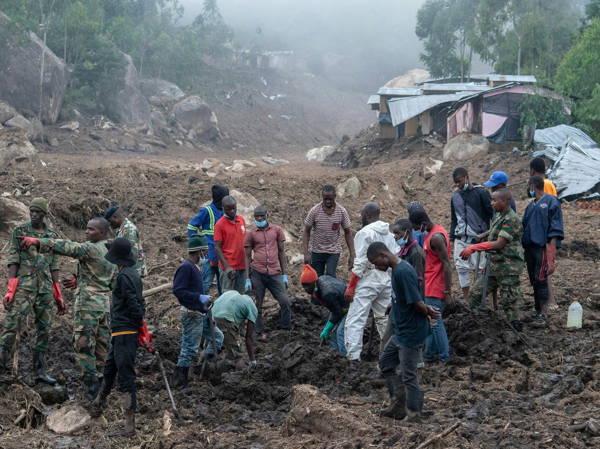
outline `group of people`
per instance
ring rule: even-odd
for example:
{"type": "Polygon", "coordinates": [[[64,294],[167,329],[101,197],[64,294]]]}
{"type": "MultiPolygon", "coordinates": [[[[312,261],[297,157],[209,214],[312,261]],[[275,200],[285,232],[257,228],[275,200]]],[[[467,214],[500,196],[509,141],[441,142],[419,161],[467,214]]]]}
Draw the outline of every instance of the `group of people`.
{"type": "MultiPolygon", "coordinates": [[[[382,220],[380,205],[368,201],[361,210],[361,229],[354,234],[348,210],[336,202],[336,189],[328,184],[321,189],[322,200],[311,209],[304,220],[303,245],[305,263],[299,281],[314,303],[324,306],[330,313],[319,336],[349,361],[350,369],[360,364],[364,332],[371,312],[381,341],[379,365],[392,401],[382,414],[395,418],[420,419],[424,399],[418,384],[417,368],[424,363],[448,362],[451,353],[442,315],[452,298],[453,264],[465,299],[473,309],[482,306],[489,294],[500,306],[508,323],[517,331],[524,325],[517,307],[523,300],[518,278],[526,265],[535,298],[532,325],[544,326],[551,293],[549,278],[555,270],[556,250],[564,236],[561,208],[553,184],[545,178],[544,160],[533,159],[527,193],[532,199],[519,219],[505,172],[494,172],[484,185],[472,183],[464,167],[454,170],[450,232],[430,219],[423,205],[415,201],[407,206],[407,216],[390,224],[382,220]],[[348,249],[348,281],[337,278],[343,239],[348,249]]],[[[28,314],[34,314],[37,336],[32,363],[36,382],[57,383],[46,371],[45,355],[48,345],[53,299],[59,315],[67,311],[60,287],[75,289],[73,338],[76,357],[93,415],[101,414],[116,379],[123,396],[126,417],[123,435],[135,434],[135,356],[138,345],[152,351],[152,337],[144,320],[143,279],[147,272],[139,231],[118,205],[87,223],[85,243],[62,239],[44,222],[49,202],[39,197],[30,203],[30,222],[13,229],[8,262],[9,278],[4,304],[7,311],[0,336],[0,375],[7,377],[17,334],[28,314]],[[78,259],[77,273],[59,282],[58,255],[78,259]],[[116,238],[109,243],[108,237],[111,226],[116,238]]],[[[222,353],[239,367],[244,363],[250,371],[257,366],[255,334],[264,341],[267,335],[263,319],[263,304],[267,290],[279,304],[278,328],[290,331],[293,319],[288,288],[289,283],[284,230],[271,222],[266,206],[254,209],[254,221],[249,228],[237,210],[237,203],[225,185],[213,185],[211,203],[201,208],[188,224],[187,256],[174,273],[172,291],[181,306],[181,347],[173,379],[174,387],[186,388],[190,369],[200,352],[203,363],[222,353]],[[249,362],[243,362],[240,341],[243,333],[249,362]],[[218,298],[212,301],[210,292],[214,283],[218,298]]]]}

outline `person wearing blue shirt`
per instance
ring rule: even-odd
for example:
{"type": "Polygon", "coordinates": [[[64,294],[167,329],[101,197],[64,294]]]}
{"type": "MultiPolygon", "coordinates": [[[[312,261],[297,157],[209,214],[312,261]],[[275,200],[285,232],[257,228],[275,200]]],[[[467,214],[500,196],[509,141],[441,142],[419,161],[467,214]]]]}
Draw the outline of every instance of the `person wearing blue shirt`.
{"type": "Polygon", "coordinates": [[[564,229],[560,201],[554,196],[544,193],[544,178],[540,176],[532,176],[529,182],[529,193],[533,200],[526,208],[523,218],[523,234],[522,241],[529,278],[534,291],[535,313],[533,324],[536,327],[545,327],[548,302],[549,298],[548,277],[555,272],[557,247],[564,238],[564,229]]]}
{"type": "Polygon", "coordinates": [[[417,368],[421,351],[430,332],[429,316],[433,319],[441,319],[440,312],[432,307],[425,304],[415,269],[408,262],[398,259],[382,242],[375,242],[370,245],[367,251],[368,260],[379,270],[386,271],[392,269],[392,286],[394,293],[392,300],[393,333],[380,356],[379,367],[384,378],[390,394],[391,405],[380,413],[384,416],[400,419],[406,418],[410,421],[418,421],[423,407],[423,393],[419,387],[417,368]],[[399,366],[399,373],[395,372],[399,366]]]}
{"type": "Polygon", "coordinates": [[[214,227],[217,221],[223,216],[222,199],[230,193],[228,187],[220,185],[212,185],[212,203],[207,206],[201,208],[197,214],[190,220],[187,229],[188,238],[195,236],[202,236],[206,238],[208,245],[208,256],[203,262],[203,280],[204,292],[208,293],[213,280],[216,277],[218,292],[219,296],[222,292],[218,266],[218,259],[214,245],[214,227]]]}

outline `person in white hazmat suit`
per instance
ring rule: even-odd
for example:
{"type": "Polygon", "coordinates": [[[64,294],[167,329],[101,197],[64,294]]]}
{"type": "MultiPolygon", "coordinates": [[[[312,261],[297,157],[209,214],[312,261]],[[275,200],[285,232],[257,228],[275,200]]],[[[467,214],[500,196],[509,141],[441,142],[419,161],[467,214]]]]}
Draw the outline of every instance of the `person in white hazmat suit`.
{"type": "Polygon", "coordinates": [[[354,236],[354,242],[356,254],[348,286],[345,293],[346,301],[352,301],[347,314],[345,326],[345,345],[347,352],[347,356],[350,361],[359,361],[363,344],[363,333],[372,307],[376,326],[380,336],[383,337],[385,331],[387,319],[385,312],[391,302],[391,273],[376,269],[367,259],[367,249],[371,243],[380,242],[384,243],[392,254],[396,254],[398,250],[394,236],[389,230],[389,224],[380,220],[380,208],[377,203],[371,202],[365,205],[361,211],[362,229],[354,236]]]}

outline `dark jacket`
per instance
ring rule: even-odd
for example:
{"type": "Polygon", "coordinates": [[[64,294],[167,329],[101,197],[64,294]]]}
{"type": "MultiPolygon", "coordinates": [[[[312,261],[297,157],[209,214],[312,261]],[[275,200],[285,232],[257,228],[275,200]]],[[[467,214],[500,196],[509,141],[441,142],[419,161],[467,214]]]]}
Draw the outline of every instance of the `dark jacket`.
{"type": "Polygon", "coordinates": [[[491,198],[489,192],[483,187],[478,185],[474,185],[465,190],[455,191],[452,196],[451,203],[451,221],[450,238],[465,238],[469,239],[488,230],[494,213],[491,203],[491,198]]]}
{"type": "Polygon", "coordinates": [[[344,297],[344,293],[346,289],[346,284],[344,281],[328,275],[323,275],[318,278],[317,287],[313,295],[313,299],[316,304],[324,305],[330,312],[329,321],[336,325],[341,321],[348,311],[348,305],[344,297]]]}
{"type": "Polygon", "coordinates": [[[145,302],[143,296],[143,291],[142,282],[139,274],[135,267],[125,267],[119,271],[116,277],[113,290],[110,311],[110,321],[112,333],[122,331],[137,330],[141,327],[145,312],[145,302]]]}
{"type": "Polygon", "coordinates": [[[400,251],[399,255],[402,259],[406,261],[415,269],[419,283],[419,287],[423,293],[424,291],[424,285],[425,263],[425,255],[424,251],[417,241],[413,241],[415,242],[404,248],[400,251]]]}
{"type": "Polygon", "coordinates": [[[203,274],[201,269],[192,262],[186,259],[175,272],[172,291],[182,306],[193,311],[205,311],[199,301],[199,295],[204,294],[203,285],[203,274]]]}
{"type": "Polygon", "coordinates": [[[523,218],[523,233],[522,242],[525,247],[531,246],[544,247],[551,239],[556,238],[559,246],[564,237],[564,229],[561,205],[557,198],[548,194],[546,194],[537,201],[531,201],[525,211],[523,218]]]}

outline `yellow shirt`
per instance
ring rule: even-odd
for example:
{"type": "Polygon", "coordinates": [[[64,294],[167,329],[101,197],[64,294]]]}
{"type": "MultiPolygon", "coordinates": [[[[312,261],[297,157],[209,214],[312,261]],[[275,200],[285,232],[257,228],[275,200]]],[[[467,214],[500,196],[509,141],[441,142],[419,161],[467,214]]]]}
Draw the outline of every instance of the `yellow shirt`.
{"type": "Polygon", "coordinates": [[[555,186],[552,181],[548,179],[544,179],[544,193],[557,197],[557,191],[555,186]]]}

